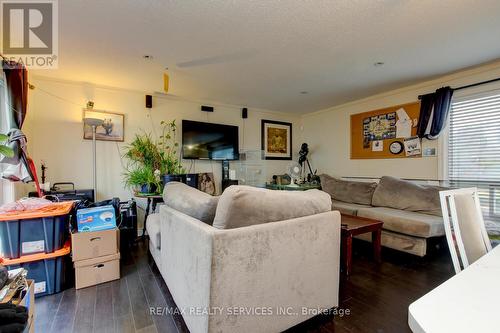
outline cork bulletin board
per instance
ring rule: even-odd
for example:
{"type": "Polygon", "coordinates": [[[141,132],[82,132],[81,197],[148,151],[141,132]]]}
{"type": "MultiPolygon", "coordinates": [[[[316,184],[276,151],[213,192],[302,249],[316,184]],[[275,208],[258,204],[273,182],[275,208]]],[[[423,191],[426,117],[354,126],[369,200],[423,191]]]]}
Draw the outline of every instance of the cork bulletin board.
{"type": "Polygon", "coordinates": [[[410,156],[405,152],[405,139],[416,135],[417,129],[417,125],[420,112],[420,102],[405,104],[367,112],[351,115],[351,159],[378,159],[401,158],[408,158],[421,157],[421,150],[410,156]],[[403,149],[398,152],[398,148],[401,142],[403,149]]]}

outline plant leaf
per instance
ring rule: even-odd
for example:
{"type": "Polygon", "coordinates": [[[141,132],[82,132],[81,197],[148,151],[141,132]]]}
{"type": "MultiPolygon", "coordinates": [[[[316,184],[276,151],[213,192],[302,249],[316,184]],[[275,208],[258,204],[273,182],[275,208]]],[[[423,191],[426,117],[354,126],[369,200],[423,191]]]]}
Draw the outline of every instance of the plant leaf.
{"type": "Polygon", "coordinates": [[[0,154],[5,156],[11,158],[14,156],[14,151],[10,148],[5,146],[1,146],[0,144],[0,154]]]}

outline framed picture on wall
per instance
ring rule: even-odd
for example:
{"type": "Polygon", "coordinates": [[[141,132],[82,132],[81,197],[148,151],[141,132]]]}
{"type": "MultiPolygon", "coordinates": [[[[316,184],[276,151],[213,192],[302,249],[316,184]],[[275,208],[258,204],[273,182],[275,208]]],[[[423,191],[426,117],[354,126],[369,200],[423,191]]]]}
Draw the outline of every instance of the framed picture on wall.
{"type": "MultiPolygon", "coordinates": [[[[84,109],[83,114],[84,112],[83,118],[87,117],[101,119],[103,120],[103,125],[97,126],[96,131],[96,140],[107,141],[113,141],[124,142],[124,114],[109,112],[105,111],[91,110],[84,109]]],[[[88,140],[92,140],[92,127],[84,123],[84,139],[88,140]]]]}
{"type": "Polygon", "coordinates": [[[261,123],[261,145],[265,159],[268,160],[292,160],[292,124],[290,123],[267,120],[263,119],[261,123]]]}
{"type": "Polygon", "coordinates": [[[213,173],[201,173],[199,174],[198,175],[198,183],[197,185],[199,190],[208,194],[212,195],[216,195],[216,187],[214,178],[213,173]]]}

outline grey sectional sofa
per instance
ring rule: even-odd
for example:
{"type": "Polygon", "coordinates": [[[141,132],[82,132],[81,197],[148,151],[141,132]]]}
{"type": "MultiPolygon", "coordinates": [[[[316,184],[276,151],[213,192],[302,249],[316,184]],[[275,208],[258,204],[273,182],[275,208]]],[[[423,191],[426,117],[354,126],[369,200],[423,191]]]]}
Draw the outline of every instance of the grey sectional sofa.
{"type": "Polygon", "coordinates": [[[319,309],[330,309],[338,306],[340,251],[340,213],[331,210],[330,197],[325,193],[316,189],[303,192],[274,191],[246,186],[229,186],[220,197],[214,197],[181,183],[172,182],[165,185],[164,196],[165,205],[160,206],[160,213],[148,215],[147,229],[150,239],[150,251],[190,331],[194,333],[227,332],[281,332],[316,315],[319,309]]]}
{"type": "MultiPolygon", "coordinates": [[[[332,209],[338,210],[342,213],[379,220],[384,222],[382,234],[382,245],[394,249],[423,257],[427,254],[430,244],[441,241],[445,234],[439,199],[439,191],[446,188],[434,186],[423,186],[407,181],[392,177],[382,177],[379,183],[372,183],[341,180],[325,175],[320,175],[323,191],[329,193],[332,199],[332,209]]],[[[369,233],[357,237],[367,241],[372,241],[369,233]]]]}

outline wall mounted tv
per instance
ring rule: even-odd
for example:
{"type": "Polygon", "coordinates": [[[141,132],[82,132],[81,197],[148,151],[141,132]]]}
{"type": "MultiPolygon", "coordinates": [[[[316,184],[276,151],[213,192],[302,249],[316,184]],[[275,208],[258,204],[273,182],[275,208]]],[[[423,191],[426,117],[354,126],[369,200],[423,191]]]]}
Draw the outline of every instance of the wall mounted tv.
{"type": "Polygon", "coordinates": [[[200,159],[223,160],[235,160],[239,159],[239,142],[238,127],[236,126],[209,123],[186,120],[182,120],[182,154],[184,159],[200,159]]]}

